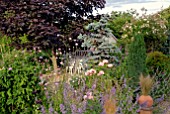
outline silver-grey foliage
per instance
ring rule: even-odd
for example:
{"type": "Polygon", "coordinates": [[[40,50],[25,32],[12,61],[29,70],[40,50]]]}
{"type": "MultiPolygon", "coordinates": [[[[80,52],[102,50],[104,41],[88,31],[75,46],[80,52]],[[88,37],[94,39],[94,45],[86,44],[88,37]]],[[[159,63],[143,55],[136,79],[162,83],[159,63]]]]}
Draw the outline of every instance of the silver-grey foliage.
{"type": "Polygon", "coordinates": [[[90,33],[88,34],[83,34],[85,35],[80,34],[78,38],[84,41],[82,44],[82,47],[85,47],[91,50],[92,51],[92,55],[91,55],[90,59],[94,60],[94,62],[98,62],[98,60],[104,59],[113,60],[118,62],[118,59],[116,55],[120,53],[120,49],[116,46],[117,39],[115,37],[112,33],[112,32],[108,27],[107,29],[107,24],[108,16],[106,15],[104,16],[103,16],[99,22],[95,22],[90,24],[87,26],[86,25],[86,30],[90,31],[90,33]]]}

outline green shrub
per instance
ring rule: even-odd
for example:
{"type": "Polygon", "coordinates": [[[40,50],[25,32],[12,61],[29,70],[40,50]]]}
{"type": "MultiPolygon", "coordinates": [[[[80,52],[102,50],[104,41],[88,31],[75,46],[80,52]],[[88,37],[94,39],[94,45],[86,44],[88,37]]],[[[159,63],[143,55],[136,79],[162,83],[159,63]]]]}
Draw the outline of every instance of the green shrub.
{"type": "Polygon", "coordinates": [[[129,12],[125,12],[113,11],[111,14],[111,16],[108,22],[108,28],[109,28],[114,32],[112,32],[118,40],[119,39],[120,39],[122,34],[123,34],[122,28],[124,24],[127,24],[125,23],[130,22],[133,17],[131,13],[129,12]]]}
{"type": "Polygon", "coordinates": [[[139,79],[140,74],[142,73],[146,74],[147,73],[145,61],[146,61],[146,50],[145,46],[144,37],[141,35],[138,34],[134,35],[134,41],[129,45],[128,50],[129,50],[128,52],[127,61],[126,59],[127,65],[127,70],[129,78],[133,79],[131,81],[131,82],[136,85],[138,85],[139,79]]]}
{"type": "Polygon", "coordinates": [[[40,85],[37,83],[39,83],[39,79],[38,74],[41,68],[39,63],[35,62],[33,59],[34,55],[33,53],[29,53],[25,51],[12,50],[9,55],[9,53],[3,53],[3,67],[0,71],[0,113],[10,114],[20,113],[35,113],[35,110],[38,108],[36,104],[36,101],[39,101],[42,93],[40,85]]]}
{"type": "Polygon", "coordinates": [[[159,69],[159,71],[165,71],[163,70],[170,71],[170,64],[169,66],[170,62],[170,59],[165,55],[161,52],[155,51],[156,52],[151,52],[147,55],[146,62],[147,67],[150,69],[150,73],[153,68],[153,71],[157,71],[155,70],[159,69]]]}

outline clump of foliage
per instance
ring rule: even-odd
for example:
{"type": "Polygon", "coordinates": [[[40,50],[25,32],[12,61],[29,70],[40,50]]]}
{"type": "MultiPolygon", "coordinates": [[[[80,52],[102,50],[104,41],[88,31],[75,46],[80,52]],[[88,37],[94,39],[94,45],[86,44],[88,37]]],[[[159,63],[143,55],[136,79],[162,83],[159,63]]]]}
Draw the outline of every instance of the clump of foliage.
{"type": "Polygon", "coordinates": [[[143,36],[139,34],[136,34],[135,33],[134,38],[131,44],[129,44],[128,49],[128,54],[126,62],[127,64],[127,70],[129,78],[131,78],[131,82],[135,84],[136,85],[137,83],[135,82],[139,82],[138,79],[139,79],[139,75],[142,73],[146,74],[147,73],[145,61],[146,61],[146,50],[145,45],[144,38],[143,36]]]}
{"type": "Polygon", "coordinates": [[[143,14],[143,15],[137,18],[132,18],[131,21],[126,23],[122,28],[123,33],[121,38],[125,43],[130,42],[131,42],[131,39],[133,39],[133,33],[139,33],[143,35],[145,43],[146,43],[146,48],[147,52],[158,50],[160,50],[161,49],[163,45],[166,41],[168,37],[167,36],[167,20],[163,18],[162,18],[160,14],[156,14],[150,15],[143,14]]]}
{"type": "Polygon", "coordinates": [[[82,47],[86,47],[86,48],[91,50],[92,52],[91,58],[89,58],[95,62],[93,63],[97,63],[100,61],[98,60],[107,59],[113,61],[118,62],[118,56],[117,58],[116,54],[120,54],[120,50],[119,49],[116,45],[117,38],[116,40],[115,36],[111,33],[113,32],[108,28],[107,29],[107,24],[108,18],[106,14],[103,18],[102,16],[101,21],[92,23],[87,26],[86,27],[87,30],[91,32],[88,34],[83,34],[85,35],[80,34],[78,38],[84,41],[82,44],[82,47]]]}
{"type": "Polygon", "coordinates": [[[154,80],[155,84],[154,82],[153,88],[151,92],[151,96],[152,96],[154,100],[155,98],[155,104],[159,103],[165,99],[165,98],[169,96],[170,92],[170,87],[169,89],[170,85],[170,73],[168,72],[157,71],[155,72],[154,70],[155,74],[153,74],[154,80]]]}
{"type": "Polygon", "coordinates": [[[168,38],[164,45],[162,50],[161,51],[168,55],[170,54],[170,48],[169,50],[170,44],[170,7],[169,7],[165,9],[159,12],[159,13],[162,17],[162,18],[166,19],[168,23],[167,22],[167,26],[168,32],[167,31],[168,38]]]}
{"type": "Polygon", "coordinates": [[[120,39],[122,34],[123,34],[122,27],[123,26],[125,26],[123,25],[129,22],[130,22],[133,17],[131,13],[129,12],[125,12],[113,11],[111,14],[110,18],[108,22],[108,28],[110,28],[111,29],[113,34],[114,34],[117,39],[120,39]]]}
{"type": "Polygon", "coordinates": [[[148,53],[146,60],[146,64],[149,69],[152,70],[156,71],[158,69],[160,71],[170,71],[170,64],[169,66],[170,61],[169,57],[165,55],[161,52],[155,51],[156,52],[152,52],[148,53]]]}
{"type": "Polygon", "coordinates": [[[4,58],[3,59],[3,65],[2,63],[3,68],[0,71],[0,99],[0,105],[1,113],[31,113],[35,112],[38,107],[38,104],[37,106],[36,101],[41,100],[41,98],[43,94],[41,92],[41,88],[39,84],[38,86],[39,81],[39,77],[38,76],[41,69],[40,64],[33,60],[34,54],[28,53],[25,51],[21,51],[13,50],[9,53],[11,54],[5,53],[3,53],[4,58]]]}

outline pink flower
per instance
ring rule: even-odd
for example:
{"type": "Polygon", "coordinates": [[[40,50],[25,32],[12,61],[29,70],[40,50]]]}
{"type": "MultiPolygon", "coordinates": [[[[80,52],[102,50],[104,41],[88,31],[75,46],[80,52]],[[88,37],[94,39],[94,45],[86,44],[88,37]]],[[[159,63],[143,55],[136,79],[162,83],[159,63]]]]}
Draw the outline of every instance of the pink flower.
{"type": "Polygon", "coordinates": [[[100,72],[96,75],[100,76],[104,74],[104,71],[100,70],[102,71],[98,71],[100,72]]]}
{"type": "Polygon", "coordinates": [[[88,96],[88,99],[93,99],[93,96],[88,96]]]}
{"type": "Polygon", "coordinates": [[[90,48],[91,51],[94,51],[96,49],[94,48],[90,48]]]}
{"type": "Polygon", "coordinates": [[[93,99],[92,92],[87,92],[87,99],[93,99]]]}
{"type": "Polygon", "coordinates": [[[11,67],[7,69],[10,71],[13,69],[11,67]]]}
{"type": "Polygon", "coordinates": [[[94,69],[90,69],[90,73],[92,74],[96,74],[96,70],[94,69]]]}
{"type": "Polygon", "coordinates": [[[113,67],[113,64],[109,64],[107,65],[109,68],[113,67]]]}
{"type": "Polygon", "coordinates": [[[99,62],[98,66],[104,66],[104,63],[103,62],[99,62]]]}
{"type": "Polygon", "coordinates": [[[90,75],[90,71],[88,69],[85,73],[85,76],[89,76],[90,75]]]}
{"type": "Polygon", "coordinates": [[[89,69],[91,70],[87,70],[85,73],[86,76],[90,76],[94,74],[96,74],[96,70],[94,69],[89,69]]]}
{"type": "Polygon", "coordinates": [[[85,99],[83,100],[87,99],[87,95],[84,95],[83,99],[85,99]]]}
{"type": "Polygon", "coordinates": [[[107,64],[109,61],[105,59],[103,61],[104,64],[107,64]]]}

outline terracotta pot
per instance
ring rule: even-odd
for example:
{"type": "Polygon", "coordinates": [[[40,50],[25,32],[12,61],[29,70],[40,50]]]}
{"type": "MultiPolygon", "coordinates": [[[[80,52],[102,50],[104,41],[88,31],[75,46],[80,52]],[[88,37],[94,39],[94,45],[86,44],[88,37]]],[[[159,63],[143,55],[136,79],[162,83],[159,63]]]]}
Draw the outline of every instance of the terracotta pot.
{"type": "Polygon", "coordinates": [[[147,95],[148,96],[142,95],[141,95],[138,100],[138,102],[141,106],[140,114],[152,114],[152,110],[153,100],[151,96],[147,95]],[[142,106],[143,104],[143,108],[142,106]],[[146,103],[146,104],[145,105],[145,103],[146,103]]]}
{"type": "Polygon", "coordinates": [[[153,100],[151,96],[147,95],[148,96],[142,95],[141,95],[138,100],[138,102],[140,105],[146,103],[146,106],[147,108],[152,107],[153,103],[153,100]]]}

